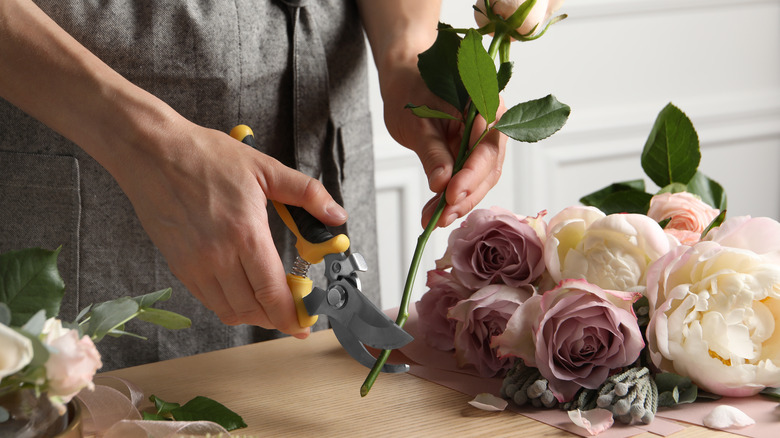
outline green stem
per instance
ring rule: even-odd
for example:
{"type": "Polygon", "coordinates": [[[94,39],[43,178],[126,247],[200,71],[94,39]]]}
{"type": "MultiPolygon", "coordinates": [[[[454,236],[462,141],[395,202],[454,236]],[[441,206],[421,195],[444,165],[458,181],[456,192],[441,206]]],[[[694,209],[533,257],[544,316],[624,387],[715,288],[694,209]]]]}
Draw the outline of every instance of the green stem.
{"type": "MultiPolygon", "coordinates": [[[[399,327],[403,327],[409,316],[408,310],[411,299],[412,290],[424,249],[441,216],[446,204],[446,188],[442,193],[435,210],[424,231],[418,238],[414,253],[407,276],[396,322],[399,327]]],[[[452,174],[453,176],[462,169],[472,150],[478,145],[488,132],[487,127],[473,147],[469,148],[469,141],[477,113],[476,105],[468,104],[465,127],[460,143],[458,156],[455,161],[452,174]]],[[[372,387],[375,381],[389,357],[391,350],[382,350],[360,389],[361,396],[366,396],[372,387]]],[[[494,60],[504,38],[500,33],[492,40],[488,52],[494,60]]]]}

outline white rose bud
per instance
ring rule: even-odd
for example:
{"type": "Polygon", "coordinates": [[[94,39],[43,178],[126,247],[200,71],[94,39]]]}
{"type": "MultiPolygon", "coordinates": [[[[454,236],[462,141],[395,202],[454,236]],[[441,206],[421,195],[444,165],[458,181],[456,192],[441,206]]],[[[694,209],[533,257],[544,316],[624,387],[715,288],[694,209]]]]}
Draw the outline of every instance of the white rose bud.
{"type": "Polygon", "coordinates": [[[33,353],[32,342],[27,338],[4,324],[0,324],[0,351],[3,351],[0,355],[0,379],[13,374],[19,371],[32,361],[33,353]]]}

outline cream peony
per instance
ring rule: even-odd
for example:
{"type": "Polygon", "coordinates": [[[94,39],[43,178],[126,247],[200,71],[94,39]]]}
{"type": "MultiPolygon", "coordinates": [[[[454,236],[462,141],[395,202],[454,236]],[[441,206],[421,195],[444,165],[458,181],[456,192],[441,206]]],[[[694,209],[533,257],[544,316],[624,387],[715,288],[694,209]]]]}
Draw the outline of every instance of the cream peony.
{"type": "Polygon", "coordinates": [[[553,280],[558,282],[564,279],[583,279],[604,289],[628,291],[643,287],[645,283],[645,275],[648,265],[677,245],[677,240],[666,235],[657,222],[644,215],[634,214],[614,214],[607,216],[597,208],[576,206],[564,209],[550,220],[548,227],[548,234],[545,244],[545,264],[553,280]]]}
{"type": "Polygon", "coordinates": [[[4,378],[17,372],[24,368],[32,360],[33,354],[32,341],[4,324],[0,324],[0,350],[3,354],[0,354],[0,379],[4,378]]]}
{"type": "Polygon", "coordinates": [[[651,318],[647,331],[648,346],[653,362],[661,369],[688,377],[702,389],[726,396],[749,396],[766,387],[780,386],[780,330],[775,330],[780,317],[780,224],[772,219],[741,217],[727,220],[708,235],[707,239],[690,247],[680,246],[653,264],[648,272],[647,296],[650,304],[651,318]]]}
{"type": "MultiPolygon", "coordinates": [[[[543,26],[562,5],[565,0],[538,0],[532,8],[522,25],[516,31],[522,35],[528,34],[532,31],[536,32],[540,30],[543,26]]],[[[509,18],[525,0],[490,0],[489,2],[492,6],[493,12],[505,19],[509,18]]],[[[483,27],[488,23],[488,19],[485,14],[485,0],[477,0],[475,6],[481,12],[475,11],[475,19],[478,26],[483,27]]]]}

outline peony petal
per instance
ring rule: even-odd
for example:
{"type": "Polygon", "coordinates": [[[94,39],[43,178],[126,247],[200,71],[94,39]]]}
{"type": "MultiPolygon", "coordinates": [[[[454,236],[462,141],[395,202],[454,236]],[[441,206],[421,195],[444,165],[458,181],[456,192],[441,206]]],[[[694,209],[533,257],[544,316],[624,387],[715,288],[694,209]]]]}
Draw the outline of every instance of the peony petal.
{"type": "Polygon", "coordinates": [[[740,428],[755,424],[754,420],[742,411],[732,406],[726,405],[719,405],[703,418],[703,424],[707,427],[715,429],[724,429],[734,427],[740,428]]]}
{"type": "Polygon", "coordinates": [[[568,412],[569,417],[574,424],[587,430],[590,435],[594,436],[608,429],[613,425],[614,421],[612,413],[605,409],[597,408],[588,411],[574,410],[568,412]]]}
{"type": "Polygon", "coordinates": [[[508,405],[508,401],[489,393],[480,393],[472,400],[468,402],[471,406],[479,409],[487,411],[496,412],[505,410],[508,405]]]}

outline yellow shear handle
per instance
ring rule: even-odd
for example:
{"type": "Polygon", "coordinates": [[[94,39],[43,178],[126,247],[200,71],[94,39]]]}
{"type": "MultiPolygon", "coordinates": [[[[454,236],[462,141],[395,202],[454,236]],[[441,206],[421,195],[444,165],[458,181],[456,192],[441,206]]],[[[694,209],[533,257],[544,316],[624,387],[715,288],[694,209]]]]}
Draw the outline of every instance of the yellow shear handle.
{"type": "MultiPolygon", "coordinates": [[[[348,237],[342,233],[333,237],[324,225],[300,207],[289,207],[282,203],[272,201],[275,208],[285,224],[293,233],[297,237],[295,246],[301,259],[312,265],[321,262],[325,255],[344,252],[349,248],[350,244],[348,237]],[[296,218],[292,216],[290,208],[296,213],[296,218]]],[[[306,277],[289,273],[287,277],[287,282],[292,294],[295,303],[299,324],[303,327],[309,327],[317,321],[317,315],[310,316],[302,299],[312,291],[312,280],[306,277]]],[[[250,146],[255,147],[252,129],[245,125],[238,125],[231,130],[230,135],[250,146]]]]}

